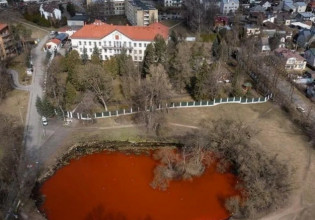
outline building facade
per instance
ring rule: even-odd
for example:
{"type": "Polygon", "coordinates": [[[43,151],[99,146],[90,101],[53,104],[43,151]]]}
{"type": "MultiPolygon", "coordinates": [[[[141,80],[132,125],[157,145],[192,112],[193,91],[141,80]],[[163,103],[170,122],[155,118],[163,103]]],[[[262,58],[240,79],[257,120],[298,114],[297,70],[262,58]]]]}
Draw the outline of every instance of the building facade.
{"type": "Polygon", "coordinates": [[[118,15],[124,15],[125,13],[125,1],[123,0],[104,0],[104,10],[105,16],[118,15]]]}
{"type": "Polygon", "coordinates": [[[132,25],[141,26],[146,26],[152,23],[154,23],[158,21],[158,10],[154,7],[151,5],[147,3],[145,3],[139,0],[127,0],[126,3],[125,13],[128,20],[132,25]]]}
{"type": "Polygon", "coordinates": [[[157,35],[161,35],[166,41],[168,38],[168,27],[165,26],[159,23],[154,23],[148,26],[122,26],[110,25],[97,20],[92,24],[86,25],[79,30],[71,36],[71,43],[73,49],[78,51],[81,57],[83,55],[85,50],[90,60],[93,51],[95,46],[99,49],[100,55],[101,60],[107,60],[120,53],[125,50],[127,55],[130,55],[134,61],[141,62],[143,59],[146,48],[148,44],[152,43],[157,35]]]}
{"type": "Polygon", "coordinates": [[[9,30],[9,28],[7,24],[4,24],[0,23],[0,60],[4,60],[5,59],[14,53],[14,45],[13,38],[9,30]]]}
{"type": "Polygon", "coordinates": [[[239,7],[239,1],[237,0],[221,0],[220,7],[220,11],[222,14],[235,13],[236,9],[237,11],[239,7]]]}

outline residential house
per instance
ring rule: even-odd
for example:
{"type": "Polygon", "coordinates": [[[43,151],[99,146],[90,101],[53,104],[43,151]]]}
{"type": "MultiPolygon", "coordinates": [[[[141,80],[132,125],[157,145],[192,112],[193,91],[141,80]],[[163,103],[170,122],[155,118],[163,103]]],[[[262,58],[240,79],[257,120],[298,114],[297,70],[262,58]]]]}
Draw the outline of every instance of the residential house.
{"type": "Polygon", "coordinates": [[[0,23],[0,60],[3,60],[12,55],[15,53],[14,43],[13,38],[10,32],[9,28],[7,24],[0,23]]]}
{"type": "Polygon", "coordinates": [[[304,70],[306,66],[306,60],[300,55],[295,51],[292,51],[288,49],[284,48],[279,48],[275,50],[275,54],[281,57],[285,60],[285,69],[290,70],[304,70]]]}
{"type": "Polygon", "coordinates": [[[158,10],[152,5],[148,3],[145,3],[139,0],[127,0],[126,3],[126,16],[128,20],[132,25],[141,26],[146,26],[152,23],[154,23],[158,21],[158,10]]]}
{"type": "Polygon", "coordinates": [[[71,40],[72,48],[78,51],[81,56],[86,49],[87,54],[90,60],[93,51],[93,47],[97,46],[100,52],[100,56],[101,60],[107,60],[120,53],[124,50],[126,51],[126,54],[131,56],[133,60],[139,62],[143,61],[145,51],[147,46],[154,41],[154,39],[157,35],[161,35],[167,42],[168,36],[169,28],[160,23],[154,23],[147,26],[127,26],[112,25],[104,23],[100,21],[96,20],[94,23],[85,25],[79,30],[71,36],[71,40]]]}
{"type": "Polygon", "coordinates": [[[215,17],[214,25],[215,29],[217,27],[222,27],[228,25],[228,17],[224,16],[217,16],[218,17],[215,17]]]}
{"type": "Polygon", "coordinates": [[[52,19],[61,20],[61,10],[60,10],[58,5],[53,2],[45,4],[41,4],[39,10],[41,15],[45,17],[45,19],[52,19]]]}
{"type": "Polygon", "coordinates": [[[267,1],[269,0],[264,0],[262,1],[261,1],[259,5],[261,6],[266,10],[271,7],[271,2],[267,1]]]}
{"type": "Polygon", "coordinates": [[[297,12],[295,11],[297,10],[295,5],[294,5],[292,0],[284,0],[283,3],[283,10],[291,13],[297,12]]]}
{"type": "Polygon", "coordinates": [[[301,13],[301,12],[305,12],[306,10],[306,8],[307,4],[306,6],[305,2],[295,2],[294,5],[296,8],[296,12],[301,13]]]}
{"type": "Polygon", "coordinates": [[[311,12],[300,12],[302,13],[298,13],[298,15],[296,17],[298,21],[310,21],[314,22],[315,20],[315,15],[311,12]]]}
{"type": "Polygon", "coordinates": [[[244,26],[245,30],[246,36],[253,36],[257,35],[256,36],[260,34],[261,32],[260,33],[260,28],[254,25],[250,25],[248,24],[244,26]]]}
{"type": "Polygon", "coordinates": [[[313,67],[315,67],[315,48],[312,48],[310,49],[306,51],[305,50],[304,56],[307,62],[307,64],[308,64],[313,67]]]}
{"type": "Polygon", "coordinates": [[[50,40],[45,44],[45,50],[51,52],[49,53],[57,52],[61,47],[61,41],[58,39],[55,38],[50,40]]]}
{"type": "Polygon", "coordinates": [[[314,27],[310,29],[303,29],[299,32],[296,42],[297,43],[299,47],[304,47],[304,48],[308,47],[311,43],[315,41],[315,29],[314,27]]]}
{"type": "Polygon", "coordinates": [[[236,9],[237,11],[239,7],[239,0],[221,0],[220,5],[220,11],[222,14],[235,13],[236,9]]]}

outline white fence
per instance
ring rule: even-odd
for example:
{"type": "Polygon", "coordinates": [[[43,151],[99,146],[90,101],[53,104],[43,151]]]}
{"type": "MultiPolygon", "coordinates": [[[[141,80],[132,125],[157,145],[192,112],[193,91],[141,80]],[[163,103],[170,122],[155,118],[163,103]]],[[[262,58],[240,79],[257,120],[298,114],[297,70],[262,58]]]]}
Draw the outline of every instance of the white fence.
{"type": "MultiPolygon", "coordinates": [[[[229,98],[223,98],[215,99],[211,101],[203,101],[181,102],[173,102],[164,106],[158,106],[157,110],[169,108],[168,109],[180,108],[203,107],[209,107],[218,105],[223,104],[235,103],[240,104],[254,104],[267,102],[272,96],[272,95],[266,97],[252,98],[233,97],[229,98]]],[[[93,118],[100,118],[117,117],[122,115],[126,115],[135,114],[142,111],[143,110],[137,109],[129,108],[131,109],[121,109],[113,111],[108,111],[99,113],[95,113],[92,115],[75,112],[67,112],[67,116],[68,118],[72,118],[76,117],[77,119],[86,120],[90,120],[93,118]]],[[[151,109],[147,109],[148,112],[151,109]]]]}

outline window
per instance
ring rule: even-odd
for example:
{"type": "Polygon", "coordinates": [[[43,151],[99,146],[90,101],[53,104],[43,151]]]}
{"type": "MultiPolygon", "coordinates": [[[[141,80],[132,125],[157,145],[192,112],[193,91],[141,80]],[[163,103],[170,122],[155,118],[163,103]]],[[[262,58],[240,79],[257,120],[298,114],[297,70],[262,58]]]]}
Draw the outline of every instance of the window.
{"type": "Polygon", "coordinates": [[[86,41],[84,41],[84,45],[86,45],[86,41]]]}
{"type": "Polygon", "coordinates": [[[92,52],[92,49],[90,47],[89,51],[92,52]]]}
{"type": "Polygon", "coordinates": [[[137,54],[137,50],[134,50],[134,54],[137,54]]]}
{"type": "Polygon", "coordinates": [[[111,41],[109,41],[109,46],[111,46],[111,41]]]}
{"type": "Polygon", "coordinates": [[[96,42],[94,42],[94,46],[96,46],[96,42]]]}
{"type": "Polygon", "coordinates": [[[112,53],[112,49],[109,49],[109,53],[112,53]]]}
{"type": "Polygon", "coordinates": [[[89,46],[91,46],[91,41],[89,41],[89,46]]]}
{"type": "Polygon", "coordinates": [[[105,60],[108,60],[108,56],[106,54],[105,56],[105,60]]]}
{"type": "Polygon", "coordinates": [[[134,43],[134,47],[136,47],[136,43],[134,43]]]}
{"type": "Polygon", "coordinates": [[[142,45],[143,44],[139,43],[139,47],[142,47],[142,45]]]}
{"type": "Polygon", "coordinates": [[[81,45],[81,41],[79,41],[79,45],[81,45]]]}
{"type": "Polygon", "coordinates": [[[148,44],[144,43],[144,47],[148,46],[146,45],[148,44]]]}
{"type": "Polygon", "coordinates": [[[137,60],[137,56],[136,57],[135,55],[134,60],[137,60]]]}
{"type": "Polygon", "coordinates": [[[104,49],[104,52],[107,53],[107,49],[104,49]]]}
{"type": "Polygon", "coordinates": [[[139,60],[142,61],[142,56],[141,57],[140,55],[139,60]]]}
{"type": "Polygon", "coordinates": [[[129,47],[131,47],[131,42],[129,42],[129,47]]]}
{"type": "Polygon", "coordinates": [[[103,42],[104,46],[106,46],[106,41],[103,42]]]}
{"type": "Polygon", "coordinates": [[[101,46],[101,42],[99,40],[99,46],[101,46]]]}
{"type": "Polygon", "coordinates": [[[80,52],[84,51],[82,49],[82,48],[80,48],[80,52]]]}
{"type": "Polygon", "coordinates": [[[99,49],[99,53],[101,54],[102,53],[102,49],[99,49]]]}
{"type": "Polygon", "coordinates": [[[139,54],[142,54],[142,50],[139,50],[139,54]]]}

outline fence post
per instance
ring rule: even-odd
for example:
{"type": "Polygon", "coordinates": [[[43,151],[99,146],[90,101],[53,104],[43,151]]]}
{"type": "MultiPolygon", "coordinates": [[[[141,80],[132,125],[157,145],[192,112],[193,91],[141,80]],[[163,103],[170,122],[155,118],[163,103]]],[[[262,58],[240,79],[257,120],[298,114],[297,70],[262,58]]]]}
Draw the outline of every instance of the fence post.
{"type": "Polygon", "coordinates": [[[111,117],[111,111],[109,111],[109,117],[111,117]]]}
{"type": "Polygon", "coordinates": [[[222,103],[222,98],[220,98],[220,103],[222,103]]]}
{"type": "Polygon", "coordinates": [[[123,109],[123,113],[125,116],[125,109],[123,109]]]}
{"type": "Polygon", "coordinates": [[[116,110],[116,116],[118,116],[119,112],[118,114],[118,110],[116,110]]]}
{"type": "Polygon", "coordinates": [[[131,113],[133,113],[132,106],[131,108],[131,113]]]}
{"type": "Polygon", "coordinates": [[[215,103],[216,105],[215,99],[213,101],[215,106],[215,103]]]}
{"type": "Polygon", "coordinates": [[[80,119],[79,113],[77,113],[77,118],[80,119]]]}
{"type": "Polygon", "coordinates": [[[264,97],[264,102],[268,101],[267,100],[267,97],[264,97]]]}
{"type": "Polygon", "coordinates": [[[173,101],[173,109],[175,107],[175,103],[173,101]]]}
{"type": "Polygon", "coordinates": [[[239,103],[241,103],[241,96],[240,99],[239,103]]]}
{"type": "Polygon", "coordinates": [[[161,109],[160,103],[159,105],[159,109],[161,109]]]}
{"type": "Polygon", "coordinates": [[[70,114],[71,118],[73,118],[73,113],[71,111],[70,114]]]}
{"type": "Polygon", "coordinates": [[[193,106],[195,106],[195,102],[194,100],[193,106]]]}
{"type": "Polygon", "coordinates": [[[235,95],[233,98],[233,102],[235,102],[235,95]]]}
{"type": "Polygon", "coordinates": [[[209,105],[209,101],[208,100],[206,105],[208,106],[209,105]]]}
{"type": "Polygon", "coordinates": [[[248,98],[246,98],[246,104],[248,102],[248,98]]]}
{"type": "Polygon", "coordinates": [[[182,106],[180,101],[179,103],[179,107],[181,107],[182,106]]]}
{"type": "Polygon", "coordinates": [[[96,113],[94,113],[94,117],[97,118],[96,113]]]}

